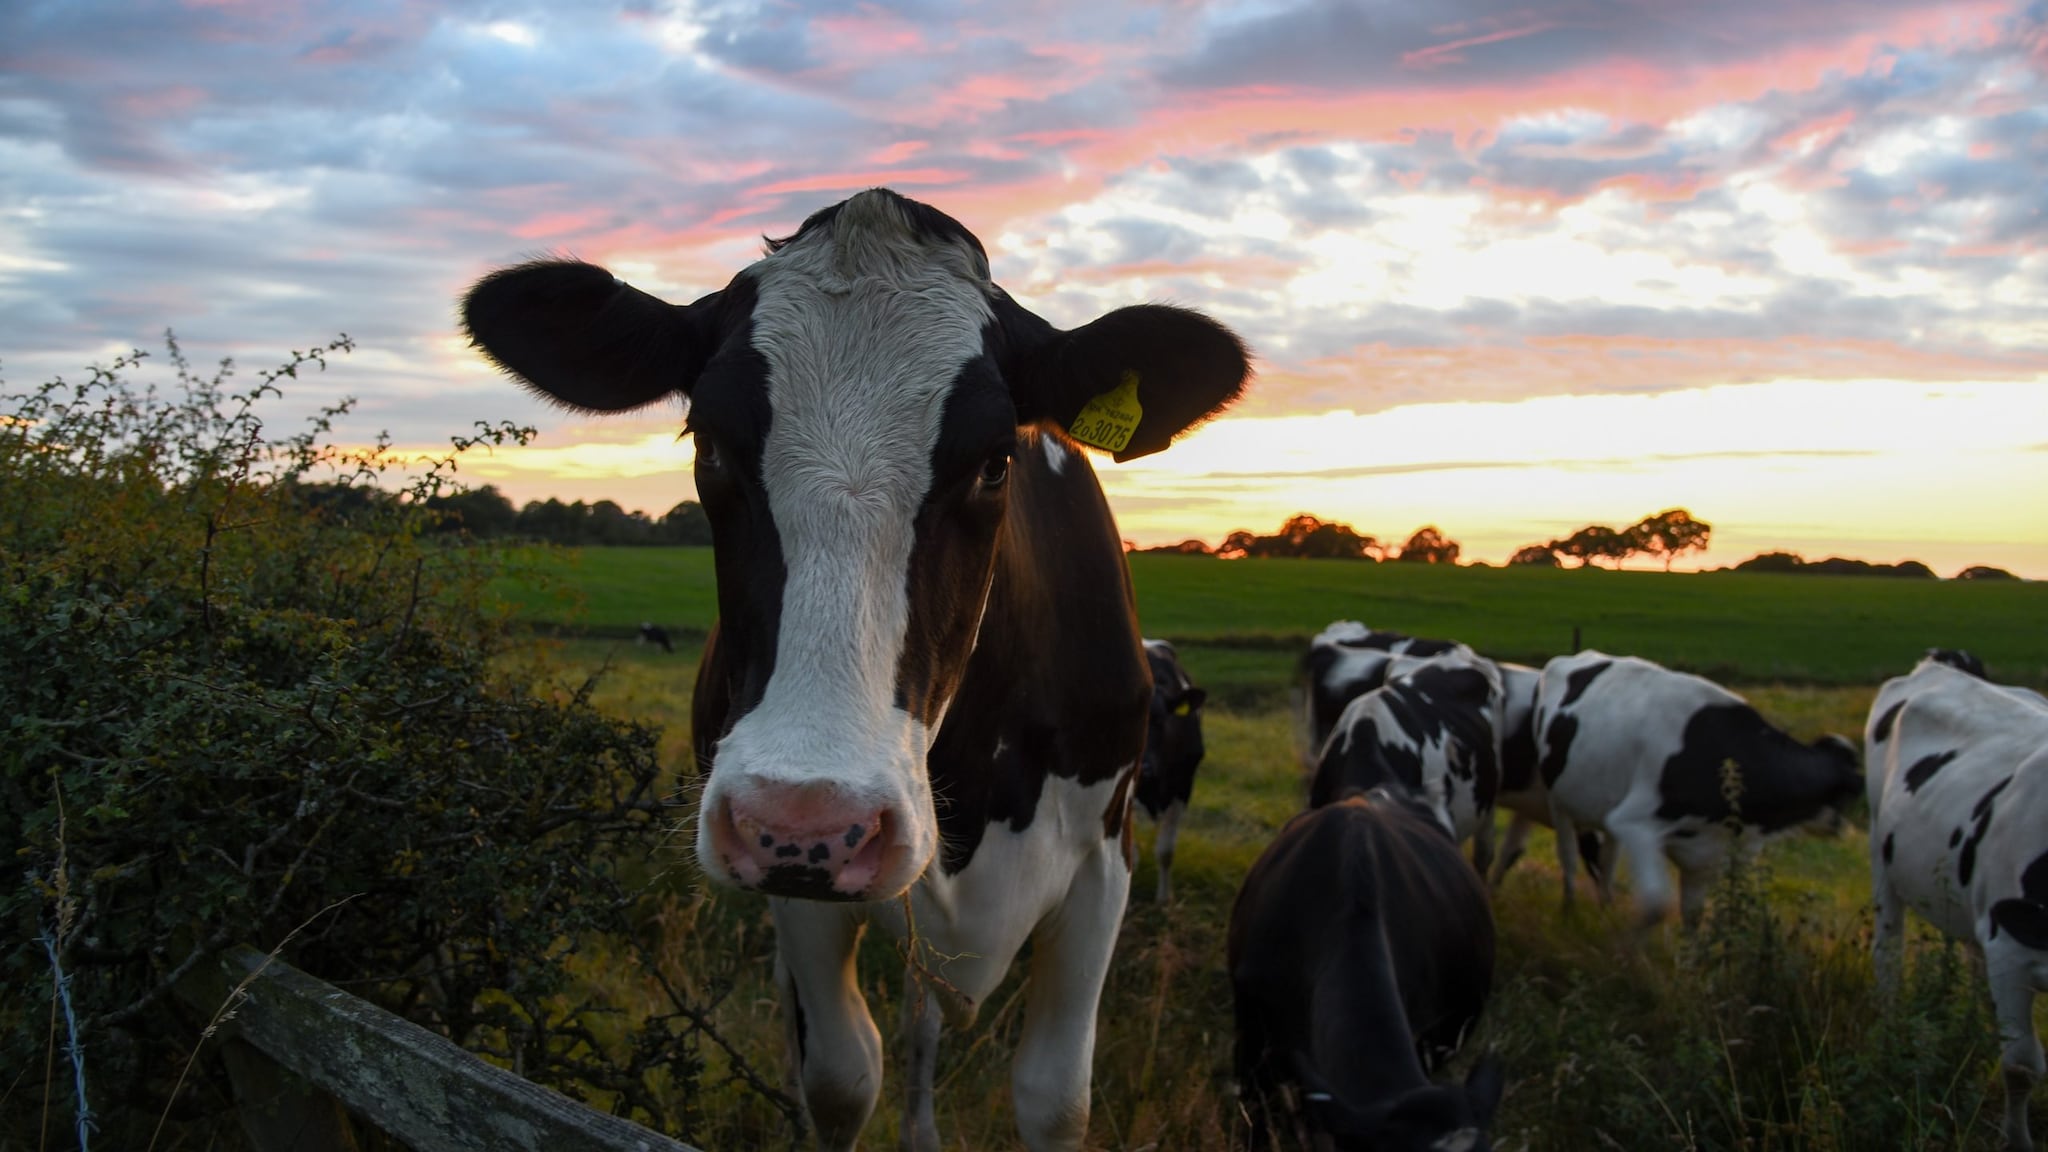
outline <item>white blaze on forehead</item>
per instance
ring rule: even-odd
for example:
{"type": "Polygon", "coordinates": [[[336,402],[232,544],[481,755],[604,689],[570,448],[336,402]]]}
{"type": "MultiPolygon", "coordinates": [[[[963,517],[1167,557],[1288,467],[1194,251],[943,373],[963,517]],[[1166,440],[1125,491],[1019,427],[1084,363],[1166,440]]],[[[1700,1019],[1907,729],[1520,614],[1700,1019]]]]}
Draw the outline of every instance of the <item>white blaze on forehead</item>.
{"type": "Polygon", "coordinates": [[[983,329],[992,316],[984,264],[962,243],[916,236],[891,202],[867,195],[848,202],[835,220],[758,263],[753,345],[766,361],[771,423],[763,451],[762,476],[786,568],[775,669],[759,707],[746,719],[781,730],[780,750],[836,774],[906,757],[921,766],[928,732],[892,704],[908,618],[907,575],[915,538],[915,517],[931,486],[930,462],[949,394],[964,365],[983,352],[983,329]],[[822,740],[830,752],[796,746],[822,740]]]}

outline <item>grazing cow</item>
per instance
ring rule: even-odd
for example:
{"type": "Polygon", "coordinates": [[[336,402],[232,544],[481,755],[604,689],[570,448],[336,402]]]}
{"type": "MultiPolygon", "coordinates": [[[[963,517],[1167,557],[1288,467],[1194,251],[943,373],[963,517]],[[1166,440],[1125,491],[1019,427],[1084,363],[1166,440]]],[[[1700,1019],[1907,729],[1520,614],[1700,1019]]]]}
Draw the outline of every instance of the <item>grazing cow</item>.
{"type": "Polygon", "coordinates": [[[664,653],[673,653],[673,648],[671,638],[666,629],[649,622],[643,622],[639,628],[639,642],[658,645],[664,653]]]}
{"type": "Polygon", "coordinates": [[[1393,655],[1431,656],[1448,652],[1457,646],[1454,642],[1418,638],[1397,632],[1372,629],[1357,621],[1344,620],[1331,623],[1313,639],[1302,663],[1301,756],[1312,769],[1337,722],[1350,701],[1384,683],[1387,664],[1393,655]]]}
{"type": "Polygon", "coordinates": [[[1396,788],[1426,805],[1456,842],[1474,838],[1474,863],[1483,875],[1490,864],[1493,845],[1493,808],[1500,778],[1498,720],[1503,710],[1501,678],[1495,664],[1462,645],[1433,656],[1394,655],[1387,659],[1383,684],[1353,699],[1344,709],[1322,750],[1310,788],[1309,805],[1317,808],[1349,794],[1383,786],[1396,788]]]}
{"type": "Polygon", "coordinates": [[[713,882],[770,894],[785,1020],[804,1101],[825,1148],[853,1147],[882,1084],[881,1042],[857,980],[855,945],[870,922],[900,935],[914,928],[905,1016],[910,1076],[902,1128],[908,1147],[936,1148],[931,1096],[941,1008],[957,1026],[970,1022],[1030,937],[1031,991],[1013,1061],[1012,1092],[1024,1143],[1032,1149],[1077,1148],[1086,1132],[1096,1007],[1130,886],[1130,792],[1144,740],[1149,686],[1120,539],[1093,471],[1068,434],[1128,459],[1155,452],[1237,395],[1250,371],[1244,347],[1230,331],[1195,312],[1153,304],[1116,310],[1069,332],[1052,327],[993,284],[981,242],[948,215],[878,188],[817,212],[718,291],[684,306],[661,301],[588,264],[544,260],[491,273],[469,292],[464,315],[472,341],[528,385],[576,411],[624,411],[687,396],[697,489],[713,531],[719,619],[700,664],[692,721],[699,765],[709,769],[698,811],[696,857],[713,882]]]}
{"type": "Polygon", "coordinates": [[[1171,897],[1170,875],[1180,821],[1190,800],[1196,772],[1205,754],[1200,715],[1208,694],[1192,683],[1169,641],[1148,639],[1143,641],[1152,676],[1153,688],[1145,749],[1134,793],[1141,807],[1158,825],[1154,851],[1158,867],[1156,899],[1164,905],[1171,897]]]}
{"type": "Polygon", "coordinates": [[[1233,908],[1227,946],[1236,1024],[1235,1067],[1255,1149],[1265,1149],[1268,1104],[1282,1084],[1300,1088],[1309,1125],[1340,1149],[1471,1152],[1489,1147],[1485,1133],[1501,1095],[1501,1068],[1491,1056],[1482,1058],[1462,1087],[1433,1084],[1427,1073],[1460,1045],[1487,1002],[1493,970],[1496,932],[1485,888],[1426,807],[1384,789],[1302,813],[1283,828],[1249,871],[1233,908]]]}
{"type": "Polygon", "coordinates": [[[1638,909],[1646,924],[1663,919],[1672,900],[1666,856],[1679,870],[1681,909],[1686,926],[1695,925],[1736,830],[1753,846],[1762,836],[1797,828],[1838,830],[1842,811],[1863,789],[1854,746],[1840,736],[1824,736],[1811,745],[1802,744],[1768,723],[1742,698],[1700,677],[1668,670],[1648,661],[1587,651],[1548,662],[1539,686],[1537,723],[1539,774],[1549,791],[1567,908],[1572,904],[1578,830],[1597,828],[1608,834],[1631,869],[1638,909]]]}
{"type": "Polygon", "coordinates": [[[1872,880],[1876,910],[1874,953],[1880,987],[1895,993],[1902,971],[1905,911],[1912,908],[1945,933],[1981,949],[2003,1043],[2001,1059],[2006,1091],[2004,1131],[2008,1149],[2032,1150],[2027,1117],[2028,1095],[2047,1067],[2033,1023],[2034,995],[2048,990],[2048,702],[2029,690],[2002,687],[1981,678],[1982,664],[1931,651],[1910,674],[1887,681],[1874,700],[1866,729],[1872,880]]]}

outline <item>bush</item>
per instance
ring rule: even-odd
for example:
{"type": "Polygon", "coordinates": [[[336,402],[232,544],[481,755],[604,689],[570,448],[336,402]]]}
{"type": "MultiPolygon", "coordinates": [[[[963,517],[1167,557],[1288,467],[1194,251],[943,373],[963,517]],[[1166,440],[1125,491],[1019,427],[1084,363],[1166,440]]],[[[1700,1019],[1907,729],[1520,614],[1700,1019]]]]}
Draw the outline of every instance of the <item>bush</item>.
{"type": "Polygon", "coordinates": [[[669,835],[652,730],[599,715],[583,691],[561,691],[508,658],[508,621],[484,594],[497,554],[460,535],[428,534],[460,453],[473,444],[526,440],[529,429],[488,425],[398,492],[379,488],[395,464],[384,443],[348,452],[324,441],[344,401],[294,435],[271,439],[258,412],[284,381],[351,347],[345,337],[231,391],[232,365],[199,375],[169,341],[172,388],[131,385],[140,351],[72,382],[0,397],[0,743],[0,822],[25,882],[0,888],[0,984],[0,1067],[45,1069],[54,958],[67,977],[87,1101],[77,1100],[72,1075],[30,1076],[0,1104],[0,1147],[39,1120],[48,1079],[55,1113],[95,1110],[101,1147],[145,1147],[159,1118],[214,1127],[206,1139],[240,1140],[218,1122],[226,1092],[199,1061],[176,1102],[171,1086],[191,1058],[199,1030],[175,1012],[170,985],[231,943],[279,950],[287,960],[568,1092],[674,1129],[703,1072],[704,1017],[659,963],[630,944],[646,863],[669,835]],[[667,996],[666,1009],[606,1023],[604,1002],[573,988],[578,951],[614,956],[667,996]]]}

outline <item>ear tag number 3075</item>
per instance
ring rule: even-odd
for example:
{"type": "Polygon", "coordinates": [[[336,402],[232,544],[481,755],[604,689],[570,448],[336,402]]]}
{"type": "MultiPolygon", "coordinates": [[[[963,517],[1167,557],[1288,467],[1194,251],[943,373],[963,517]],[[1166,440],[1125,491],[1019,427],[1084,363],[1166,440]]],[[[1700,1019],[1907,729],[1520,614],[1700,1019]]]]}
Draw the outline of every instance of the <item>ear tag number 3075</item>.
{"type": "Polygon", "coordinates": [[[1122,451],[1133,437],[1142,417],[1142,409],[1138,396],[1139,376],[1134,370],[1124,370],[1118,386],[1093,398],[1081,409],[1068,430],[1071,436],[1082,443],[1113,453],[1122,451]]]}

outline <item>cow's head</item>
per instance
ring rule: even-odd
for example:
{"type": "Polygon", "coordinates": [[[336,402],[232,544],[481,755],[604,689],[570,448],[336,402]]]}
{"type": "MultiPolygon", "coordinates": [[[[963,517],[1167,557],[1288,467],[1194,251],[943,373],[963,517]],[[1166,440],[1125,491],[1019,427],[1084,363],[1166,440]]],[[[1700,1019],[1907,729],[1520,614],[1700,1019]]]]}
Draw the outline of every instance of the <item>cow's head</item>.
{"type": "Polygon", "coordinates": [[[1189,786],[1205,754],[1201,716],[1207,692],[1192,683],[1171,644],[1162,640],[1146,640],[1145,647],[1153,682],[1149,720],[1136,797],[1155,818],[1189,786]]]}
{"type": "Polygon", "coordinates": [[[697,855],[713,879],[778,894],[829,899],[883,899],[902,893],[933,859],[937,837],[925,756],[974,646],[1010,496],[1009,465],[1022,427],[1051,424],[1108,442],[1120,461],[1154,452],[1237,396],[1249,372],[1244,347],[1230,331],[1195,312],[1157,305],[1123,308],[1065,332],[1024,309],[992,282],[982,245],[959,223],[931,208],[877,188],[816,213],[720,291],[683,306],[659,300],[586,263],[541,260],[484,277],[463,302],[468,335],[493,361],[541,393],[576,411],[617,412],[687,396],[697,488],[713,529],[728,721],[701,804],[697,855]]]}

